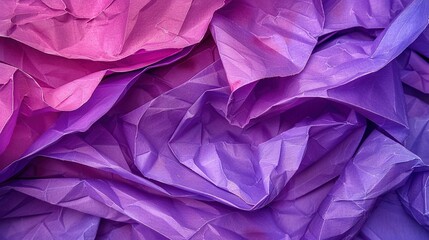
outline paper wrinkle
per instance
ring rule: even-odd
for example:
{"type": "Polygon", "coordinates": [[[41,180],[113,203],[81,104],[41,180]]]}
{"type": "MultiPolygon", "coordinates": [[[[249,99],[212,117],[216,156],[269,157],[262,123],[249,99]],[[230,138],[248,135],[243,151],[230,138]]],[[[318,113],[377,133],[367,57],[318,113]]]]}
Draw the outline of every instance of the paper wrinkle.
{"type": "MultiPolygon", "coordinates": [[[[7,101],[15,103],[13,107],[8,106],[5,110],[11,112],[7,118],[12,120],[7,122],[2,116],[0,123],[2,129],[8,122],[8,131],[0,132],[0,153],[5,160],[0,164],[0,168],[4,168],[19,157],[25,150],[32,143],[50,126],[54,124],[56,112],[71,111],[78,109],[88,101],[103,78],[108,76],[115,72],[126,72],[141,68],[158,62],[201,40],[207,28],[214,11],[223,5],[223,1],[213,1],[204,5],[199,2],[189,2],[189,9],[183,11],[177,19],[180,30],[187,34],[192,33],[193,39],[184,41],[168,41],[160,42],[160,38],[155,37],[153,41],[157,42],[163,46],[144,50],[139,39],[141,34],[130,30],[140,25],[126,23],[133,20],[133,13],[142,22],[142,16],[152,16],[150,8],[140,12],[138,5],[149,4],[153,8],[165,10],[164,14],[150,19],[156,21],[165,18],[170,18],[169,13],[174,12],[174,5],[165,9],[166,3],[131,2],[129,6],[124,1],[105,1],[93,3],[91,8],[86,8],[82,1],[33,1],[26,3],[6,1],[1,14],[6,17],[0,20],[0,59],[4,64],[17,68],[18,73],[22,72],[27,80],[28,90],[23,93],[16,94],[13,90],[14,98],[7,101]],[[115,22],[129,26],[126,42],[133,41],[128,44],[134,46],[134,49],[124,49],[129,53],[117,54],[111,58],[103,59],[102,54],[109,53],[109,48],[116,49],[120,44],[122,49],[124,43],[116,42],[118,34],[107,35],[99,39],[103,44],[97,44],[97,39],[79,38],[80,31],[84,31],[86,36],[92,37],[106,35],[104,31],[97,30],[97,28],[109,28],[109,33],[114,33],[121,28],[110,26],[115,22]],[[44,128],[37,127],[27,123],[20,115],[24,114],[33,120],[38,119],[43,122],[44,128]],[[22,147],[6,149],[8,145],[16,144],[16,142],[23,142],[22,147]],[[180,21],[193,21],[198,20],[199,24],[195,27],[180,21]],[[133,11],[129,16],[120,8],[128,8],[133,11]],[[13,32],[8,29],[7,25],[13,25],[13,32]],[[84,21],[85,17],[95,21],[84,21]],[[12,129],[16,134],[10,137],[12,129]],[[60,46],[67,43],[71,46],[60,46]],[[29,97],[23,99],[22,94],[29,97]],[[59,35],[62,40],[58,40],[59,35]],[[83,42],[83,46],[78,45],[83,42]]],[[[6,102],[7,94],[4,89],[1,94],[2,104],[6,102]]],[[[168,23],[169,28],[177,24],[168,23]]],[[[1,83],[7,80],[2,77],[1,83]]],[[[135,31],[145,31],[141,28],[135,31]]]]}
{"type": "Polygon", "coordinates": [[[419,55],[419,53],[412,51],[403,52],[398,59],[398,63],[402,65],[403,69],[400,74],[401,74],[401,80],[406,84],[424,93],[429,93],[429,88],[428,84],[429,80],[429,74],[427,68],[428,63],[424,60],[424,56],[419,55]]]}
{"type": "MultiPolygon", "coordinates": [[[[312,55],[304,71],[299,74],[292,77],[285,78],[274,78],[259,82],[255,87],[265,90],[259,90],[258,95],[254,94],[251,89],[244,88],[232,93],[228,108],[228,118],[236,120],[232,123],[241,126],[247,126],[253,119],[276,112],[286,110],[296,105],[296,102],[301,102],[305,99],[311,97],[321,97],[354,105],[364,111],[370,107],[371,112],[377,111],[391,111],[390,116],[386,116],[387,112],[383,113],[380,112],[375,114],[384,116],[382,121],[375,120],[366,113],[360,112],[365,116],[379,124],[386,124],[384,119],[392,119],[393,124],[399,124],[406,128],[407,124],[404,115],[405,112],[401,97],[388,97],[396,100],[386,104],[392,105],[389,110],[385,107],[381,108],[374,106],[362,106],[362,102],[359,100],[355,103],[338,99],[332,96],[334,92],[342,88],[348,83],[352,81],[346,73],[350,73],[349,69],[357,70],[356,65],[362,66],[352,79],[357,79],[353,83],[357,82],[369,77],[363,76],[363,73],[369,74],[363,69],[372,69],[376,64],[375,62],[363,61],[363,58],[355,58],[360,55],[368,57],[365,52],[370,48],[370,42],[363,43],[362,41],[356,46],[357,40],[345,38],[343,41],[337,40],[337,44],[330,46],[312,55]],[[335,61],[331,67],[320,66],[320,62],[326,62],[326,56],[335,61]],[[345,57],[338,57],[339,52],[345,57]],[[241,95],[246,95],[244,102],[241,95]],[[349,50],[343,52],[343,48],[349,50]],[[250,108],[245,106],[250,104],[250,108]],[[352,55],[346,52],[354,53],[352,55]],[[339,72],[337,69],[343,69],[339,72]]],[[[391,73],[393,79],[388,82],[384,79],[392,88],[398,95],[400,90],[393,86],[398,84],[395,76],[391,73]]],[[[389,132],[400,140],[404,139],[404,133],[389,132]]],[[[370,87],[362,83],[361,88],[370,87]]],[[[379,92],[377,92],[375,97],[380,97],[379,92]]],[[[354,91],[348,94],[358,94],[354,91]]],[[[342,98],[346,94],[339,94],[342,98]]],[[[381,84],[381,89],[386,88],[381,84]]],[[[392,67],[390,71],[395,71],[392,67]]]]}
{"type": "Polygon", "coordinates": [[[325,23],[323,33],[325,34],[336,31],[356,27],[361,27],[369,29],[383,28],[387,27],[392,20],[412,1],[408,0],[394,0],[396,1],[384,0],[380,1],[368,0],[357,2],[349,0],[329,0],[327,1],[323,1],[323,6],[325,14],[325,23]]]}
{"type": "MultiPolygon", "coordinates": [[[[40,146],[47,145],[57,140],[64,135],[77,131],[84,131],[110,109],[141,73],[142,72],[126,74],[122,76],[113,76],[104,80],[104,84],[98,86],[89,102],[76,110],[61,115],[56,124],[55,121],[59,115],[55,112],[47,114],[43,112],[29,118],[22,116],[23,126],[19,132],[15,127],[15,133],[12,137],[12,143],[20,140],[20,148],[7,148],[8,151],[1,156],[3,161],[0,163],[3,168],[8,165],[16,162],[10,162],[16,160],[20,155],[27,156],[33,154],[36,149],[40,146]],[[22,137],[27,136],[30,131],[34,135],[30,138],[22,142],[22,137]],[[45,125],[41,129],[40,122],[45,118],[45,125]],[[32,121],[32,119],[38,119],[39,122],[32,121]],[[32,125],[39,125],[37,127],[32,125]]],[[[168,58],[146,69],[167,64],[173,59],[170,58],[168,58]]],[[[180,54],[172,58],[174,59],[179,58],[179,59],[188,53],[190,49],[186,49],[180,54]]],[[[6,178],[7,174],[1,174],[6,178]]],[[[38,94],[34,92],[29,92],[32,94],[38,94]]],[[[9,172],[11,169],[4,169],[9,172]]],[[[40,96],[36,95],[36,100],[40,96]]],[[[21,165],[19,163],[14,165],[21,165]]],[[[6,143],[4,146],[7,147],[6,143]]]]}
{"type": "Polygon", "coordinates": [[[295,3],[291,2],[275,1],[268,2],[261,5],[255,5],[250,1],[233,1],[216,13],[211,24],[211,32],[217,44],[230,86],[233,91],[247,84],[263,78],[292,75],[301,71],[306,63],[321,31],[324,18],[316,8],[321,5],[320,1],[300,1],[295,3]],[[248,22],[243,22],[243,19],[248,19],[248,22]],[[298,5],[305,5],[305,8],[298,5]],[[265,70],[269,67],[269,71],[265,70]]]}
{"type": "Polygon", "coordinates": [[[88,4],[84,1],[66,1],[61,3],[65,5],[64,9],[53,9],[41,2],[35,1],[29,4],[7,1],[3,13],[11,18],[12,22],[5,19],[0,24],[0,35],[11,38],[44,52],[72,59],[87,59],[97,61],[116,61],[132,55],[141,50],[145,52],[171,48],[183,48],[201,40],[214,12],[225,4],[221,0],[205,1],[189,1],[182,3],[171,1],[118,1],[109,0],[93,2],[88,4]],[[168,31],[166,32],[156,27],[162,21],[168,31]],[[175,38],[180,33],[193,36],[192,38],[175,38]],[[56,40],[57,36],[67,36],[61,41],[56,40]],[[195,27],[186,22],[199,22],[195,27]],[[169,36],[171,32],[176,34],[169,36]],[[108,37],[107,33],[112,33],[108,37]]]}
{"type": "Polygon", "coordinates": [[[359,235],[364,239],[388,239],[392,238],[399,239],[424,239],[429,236],[428,232],[413,219],[405,210],[399,199],[398,195],[394,193],[390,193],[383,197],[363,227],[359,235]],[[387,226],[392,231],[385,231],[387,226]]]}
{"type": "Polygon", "coordinates": [[[28,196],[11,190],[11,191],[2,194],[0,198],[4,207],[1,212],[2,219],[0,222],[0,226],[3,230],[7,226],[13,225],[15,229],[20,229],[19,233],[13,230],[9,231],[2,231],[2,237],[8,238],[35,239],[39,238],[50,239],[66,238],[81,239],[91,239],[95,238],[100,219],[94,216],[85,214],[69,209],[56,206],[40,201],[28,196]]]}
{"type": "Polygon", "coordinates": [[[427,239],[429,230],[427,188],[429,164],[427,73],[429,3],[423,0],[365,1],[334,0],[264,1],[257,4],[247,0],[225,1],[107,1],[31,0],[26,2],[6,1],[0,15],[0,203],[0,238],[15,239],[364,239],[427,239]]]}
{"type": "Polygon", "coordinates": [[[415,168],[427,167],[420,158],[407,150],[399,144],[379,133],[374,131],[366,140],[357,153],[353,161],[349,162],[341,176],[332,189],[328,196],[321,205],[318,213],[309,225],[304,238],[310,238],[325,239],[333,237],[337,237],[341,238],[356,234],[359,229],[366,220],[366,212],[371,210],[376,202],[377,197],[401,185],[405,181],[415,168]],[[377,149],[377,156],[381,161],[372,160],[374,149],[377,149]],[[383,167],[386,171],[380,172],[380,167],[383,167]],[[345,207],[349,211],[342,211],[345,207]],[[355,186],[355,188],[350,188],[347,186],[355,186]]]}

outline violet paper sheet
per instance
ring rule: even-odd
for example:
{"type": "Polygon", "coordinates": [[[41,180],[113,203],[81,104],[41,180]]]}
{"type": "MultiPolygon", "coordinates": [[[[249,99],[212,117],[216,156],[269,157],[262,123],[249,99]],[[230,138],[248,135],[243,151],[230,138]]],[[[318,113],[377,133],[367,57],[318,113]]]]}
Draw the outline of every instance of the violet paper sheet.
{"type": "Polygon", "coordinates": [[[270,0],[258,2],[248,0],[172,1],[128,1],[118,0],[96,1],[52,0],[7,1],[0,8],[0,178],[0,239],[425,239],[429,238],[428,192],[429,166],[429,27],[429,0],[306,0],[292,1],[270,0]]]}

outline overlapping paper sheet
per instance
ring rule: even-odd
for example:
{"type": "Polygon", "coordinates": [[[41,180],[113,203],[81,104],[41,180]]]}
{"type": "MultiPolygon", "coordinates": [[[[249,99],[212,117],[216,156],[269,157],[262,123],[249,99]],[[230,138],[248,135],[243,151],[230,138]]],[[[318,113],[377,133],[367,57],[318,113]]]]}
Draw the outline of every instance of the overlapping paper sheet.
{"type": "Polygon", "coordinates": [[[195,0],[173,1],[104,0],[98,1],[64,0],[3,0],[0,9],[0,239],[429,239],[429,39],[429,0],[264,0],[195,0]]]}

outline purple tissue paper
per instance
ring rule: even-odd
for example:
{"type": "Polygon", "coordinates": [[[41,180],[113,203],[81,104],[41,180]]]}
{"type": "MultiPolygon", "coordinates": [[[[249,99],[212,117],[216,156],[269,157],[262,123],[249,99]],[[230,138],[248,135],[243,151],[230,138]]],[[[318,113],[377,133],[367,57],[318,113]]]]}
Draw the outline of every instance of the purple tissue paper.
{"type": "Polygon", "coordinates": [[[0,11],[0,239],[262,239],[429,239],[429,18],[429,0],[265,0],[154,1],[120,0],[85,1],[75,0],[4,0],[0,11]]]}

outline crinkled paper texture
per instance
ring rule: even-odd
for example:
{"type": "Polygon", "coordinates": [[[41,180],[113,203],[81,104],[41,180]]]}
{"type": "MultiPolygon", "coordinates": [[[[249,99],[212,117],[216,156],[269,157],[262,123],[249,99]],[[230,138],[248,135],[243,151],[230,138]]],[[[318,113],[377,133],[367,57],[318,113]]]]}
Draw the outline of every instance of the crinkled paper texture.
{"type": "Polygon", "coordinates": [[[429,170],[429,103],[428,88],[429,2],[425,0],[334,0],[264,1],[257,4],[249,0],[215,1],[125,1],[115,0],[90,2],[65,0],[13,1],[7,0],[0,12],[0,239],[425,239],[429,238],[428,190],[429,170]]]}

